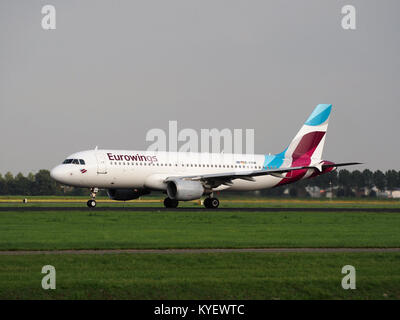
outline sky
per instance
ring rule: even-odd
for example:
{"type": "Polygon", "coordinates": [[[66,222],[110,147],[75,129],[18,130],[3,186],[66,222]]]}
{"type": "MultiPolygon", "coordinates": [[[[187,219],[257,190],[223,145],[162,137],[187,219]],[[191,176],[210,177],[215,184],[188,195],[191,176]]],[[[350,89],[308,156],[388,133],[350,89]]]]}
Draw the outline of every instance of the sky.
{"type": "Polygon", "coordinates": [[[281,152],[289,143],[317,104],[326,103],[333,105],[323,158],[338,162],[357,161],[365,163],[357,169],[400,169],[399,127],[400,111],[400,40],[399,0],[329,0],[275,1],[259,0],[117,0],[66,0],[1,0],[0,5],[0,173],[36,172],[40,169],[51,169],[72,153],[93,148],[136,150],[146,149],[152,142],[146,141],[147,132],[156,127],[167,131],[169,121],[177,121],[178,129],[191,128],[199,132],[204,128],[255,129],[254,152],[261,154],[281,152]],[[42,29],[42,6],[52,4],[56,10],[56,30],[42,29]],[[356,30],[345,30],[342,26],[342,6],[351,4],[356,10],[356,30]]]}

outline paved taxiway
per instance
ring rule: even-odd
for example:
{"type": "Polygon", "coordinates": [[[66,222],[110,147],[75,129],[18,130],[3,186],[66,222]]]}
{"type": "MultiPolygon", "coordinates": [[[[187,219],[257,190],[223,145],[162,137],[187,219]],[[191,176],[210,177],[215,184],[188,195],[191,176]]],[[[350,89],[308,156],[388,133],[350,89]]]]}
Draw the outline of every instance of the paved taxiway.
{"type": "Polygon", "coordinates": [[[87,210],[92,212],[101,211],[143,211],[152,212],[157,211],[161,212],[166,211],[190,211],[194,212],[215,211],[230,212],[234,211],[236,212],[240,211],[253,212],[324,212],[377,212],[400,213],[400,208],[360,208],[328,207],[324,208],[318,207],[273,207],[269,208],[263,207],[252,207],[248,208],[242,207],[207,209],[203,207],[187,207],[168,209],[161,207],[136,207],[131,206],[123,207],[104,207],[88,208],[84,206],[80,207],[50,207],[11,206],[7,207],[0,207],[0,212],[11,211],[80,211],[87,210]]]}

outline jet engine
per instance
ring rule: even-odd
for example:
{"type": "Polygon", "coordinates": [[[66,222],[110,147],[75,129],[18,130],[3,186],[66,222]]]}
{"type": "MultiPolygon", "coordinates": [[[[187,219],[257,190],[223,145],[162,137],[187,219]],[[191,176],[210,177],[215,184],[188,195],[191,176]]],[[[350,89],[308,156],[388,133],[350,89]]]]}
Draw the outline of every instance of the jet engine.
{"type": "Polygon", "coordinates": [[[204,191],[204,187],[202,185],[199,181],[194,181],[179,179],[175,179],[177,180],[172,180],[167,182],[167,191],[168,197],[174,200],[184,200],[182,201],[199,199],[203,195],[204,191]]]}
{"type": "Polygon", "coordinates": [[[150,193],[150,190],[144,189],[108,189],[107,192],[108,196],[113,200],[125,201],[139,198],[140,196],[145,195],[150,193]]]}

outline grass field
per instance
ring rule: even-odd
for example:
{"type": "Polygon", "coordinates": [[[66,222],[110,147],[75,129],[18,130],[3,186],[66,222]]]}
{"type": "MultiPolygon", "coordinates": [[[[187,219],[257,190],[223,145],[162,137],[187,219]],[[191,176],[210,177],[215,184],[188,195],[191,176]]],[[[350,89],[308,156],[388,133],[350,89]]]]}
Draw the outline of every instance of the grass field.
{"type": "Polygon", "coordinates": [[[326,254],[294,253],[286,254],[230,253],[220,254],[176,254],[98,255],[6,256],[0,258],[0,299],[182,299],[400,299],[400,253],[326,254]],[[56,269],[56,290],[42,290],[41,285],[41,267],[51,263],[56,269]],[[352,264],[356,269],[357,286],[355,290],[345,290],[341,288],[342,266],[352,264]]]}
{"type": "Polygon", "coordinates": [[[86,209],[81,211],[19,212],[14,211],[0,212],[0,250],[78,249],[141,248],[233,248],[256,247],[400,247],[400,214],[393,213],[335,212],[224,212],[213,211],[195,212],[178,210],[173,212],[162,210],[154,212],[126,211],[98,211],[86,209]]]}
{"type": "MultiPolygon", "coordinates": [[[[0,299],[354,299],[400,299],[400,252],[365,253],[207,253],[161,254],[145,253],[137,254],[71,255],[67,254],[47,255],[0,255],[0,299]],[[53,291],[41,289],[41,267],[47,264],[55,265],[57,272],[57,289],[53,291]],[[357,290],[343,290],[340,284],[342,279],[341,268],[348,264],[355,266],[357,271],[357,290]]],[[[0,250],[29,250],[137,248],[221,248],[272,247],[400,247],[400,212],[380,213],[379,208],[398,206],[397,202],[388,201],[381,203],[354,203],[361,206],[359,212],[291,212],[211,211],[159,210],[147,212],[134,210],[130,211],[95,211],[84,207],[78,211],[12,211],[0,212],[0,250]],[[362,212],[363,207],[376,208],[376,212],[362,212]]],[[[274,205],[304,207],[304,203],[267,202],[263,204],[249,204],[258,207],[274,205]]],[[[35,206],[74,206],[83,204],[58,202],[27,204],[35,206]]],[[[314,207],[328,207],[321,203],[308,201],[307,205],[314,207]]],[[[19,203],[2,203],[1,206],[15,206],[29,208],[19,203]]],[[[226,201],[225,206],[236,207],[238,203],[226,201]]],[[[140,206],[145,204],[128,203],[123,205],[140,206]]],[[[194,202],[185,205],[189,206],[200,206],[194,202]]],[[[98,204],[112,206],[112,202],[98,204]]],[[[353,207],[350,202],[344,206],[353,207]]]]}

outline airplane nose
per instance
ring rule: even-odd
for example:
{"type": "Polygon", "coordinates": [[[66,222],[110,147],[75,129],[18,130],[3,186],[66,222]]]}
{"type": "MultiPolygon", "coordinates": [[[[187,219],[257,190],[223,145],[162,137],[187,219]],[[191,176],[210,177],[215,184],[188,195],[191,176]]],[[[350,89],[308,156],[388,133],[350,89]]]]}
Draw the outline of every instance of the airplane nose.
{"type": "Polygon", "coordinates": [[[62,168],[59,167],[61,166],[58,166],[54,168],[50,171],[50,174],[51,178],[52,178],[57,181],[60,182],[60,180],[61,180],[63,176],[63,172],[62,168]]]}

